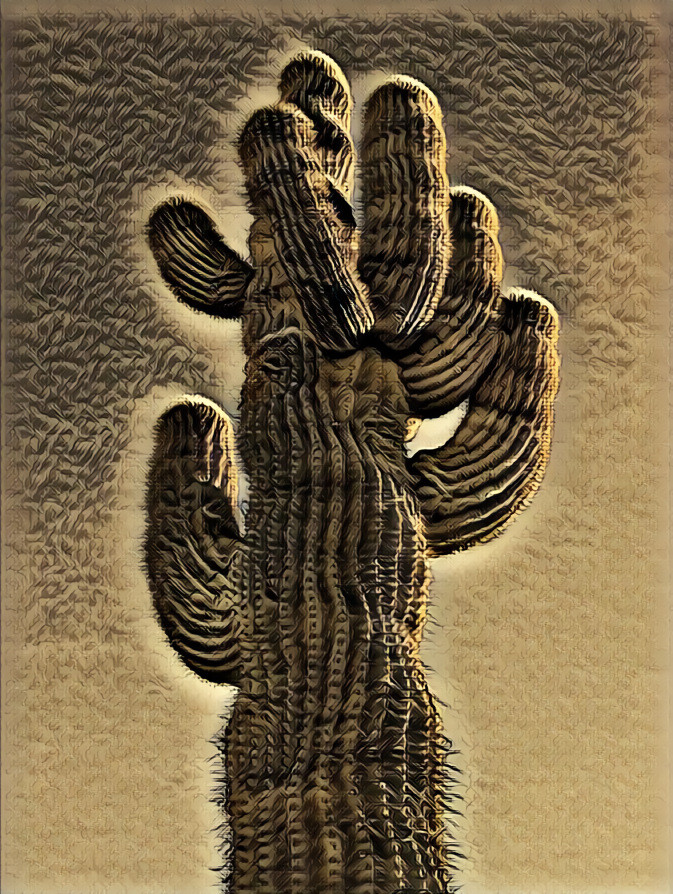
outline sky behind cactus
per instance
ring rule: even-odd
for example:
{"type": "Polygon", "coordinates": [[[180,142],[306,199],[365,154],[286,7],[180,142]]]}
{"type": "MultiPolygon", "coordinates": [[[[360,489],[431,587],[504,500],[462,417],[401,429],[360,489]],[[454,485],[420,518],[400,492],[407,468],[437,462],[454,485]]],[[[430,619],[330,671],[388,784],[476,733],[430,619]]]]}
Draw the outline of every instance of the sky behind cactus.
{"type": "Polygon", "coordinates": [[[216,12],[188,15],[83,14],[21,15],[4,24],[6,274],[3,297],[5,430],[3,627],[4,731],[3,889],[20,894],[56,892],[206,892],[218,854],[204,830],[215,823],[208,760],[224,694],[181,668],[155,623],[141,565],[143,490],[153,422],[168,403],[183,393],[203,393],[235,416],[243,373],[239,326],[194,314],[171,299],[150,259],[142,231],[153,205],[168,194],[184,193],[210,206],[228,238],[243,250],[247,217],[233,142],[247,114],[266,100],[289,50],[306,44],[332,55],[352,80],[357,100],[384,73],[413,74],[437,93],[445,115],[452,180],[486,192],[499,210],[508,284],[534,288],[554,303],[561,315],[562,379],[550,468],[532,507],[496,542],[436,563],[425,658],[434,670],[430,684],[448,703],[444,719],[465,766],[465,894],[664,891],[662,792],[665,660],[667,315],[661,254],[665,217],[663,138],[665,21],[649,13],[625,19],[433,11],[422,14],[367,12],[328,16],[255,11],[235,17],[216,12]]]}

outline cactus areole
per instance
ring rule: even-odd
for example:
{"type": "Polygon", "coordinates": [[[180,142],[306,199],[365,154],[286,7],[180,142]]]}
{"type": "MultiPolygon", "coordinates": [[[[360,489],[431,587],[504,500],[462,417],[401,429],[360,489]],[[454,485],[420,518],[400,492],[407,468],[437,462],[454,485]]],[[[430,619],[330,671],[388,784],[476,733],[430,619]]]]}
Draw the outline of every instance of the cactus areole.
{"type": "Polygon", "coordinates": [[[216,316],[241,319],[247,360],[238,431],[220,408],[205,399],[180,401],[160,418],[149,480],[146,560],[156,611],[170,643],[185,664],[205,680],[236,685],[239,691],[230,721],[218,740],[223,759],[223,889],[239,894],[375,894],[455,891],[457,845],[446,819],[452,808],[450,750],[419,656],[428,596],[428,560],[492,539],[525,506],[539,486],[549,454],[558,371],[556,313],[545,300],[526,290],[503,293],[497,214],[488,200],[468,187],[451,188],[446,174],[446,147],[439,103],[428,89],[412,78],[393,77],[367,100],[360,152],[364,225],[359,233],[350,203],[354,150],[349,128],[352,102],[347,82],[335,62],[320,53],[303,52],[280,75],[280,101],[251,115],[238,145],[253,217],[247,263],[227,247],[204,210],[184,199],[169,200],[154,210],[149,223],[150,244],[162,276],[181,301],[216,316]],[[415,420],[441,415],[468,399],[470,408],[453,437],[444,446],[407,456],[404,445],[415,420]],[[245,535],[238,528],[234,442],[250,482],[245,535]]]}

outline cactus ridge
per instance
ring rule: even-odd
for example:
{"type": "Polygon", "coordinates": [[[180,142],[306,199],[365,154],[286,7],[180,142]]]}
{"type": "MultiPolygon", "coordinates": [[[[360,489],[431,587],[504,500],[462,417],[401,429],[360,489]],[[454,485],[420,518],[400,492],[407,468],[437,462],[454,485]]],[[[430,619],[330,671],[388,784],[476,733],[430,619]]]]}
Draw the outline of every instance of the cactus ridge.
{"type": "Polygon", "coordinates": [[[184,200],[165,202],[150,216],[149,241],[162,276],[180,301],[217,316],[241,318],[247,359],[238,430],[219,407],[199,397],[177,403],[159,420],[148,488],[147,570],[155,606],[168,640],[185,664],[204,679],[239,687],[230,722],[215,740],[223,761],[217,800],[223,810],[221,883],[237,894],[421,894],[455,891],[459,850],[448,824],[457,802],[448,741],[419,656],[429,593],[429,559],[491,539],[526,505],[538,487],[549,455],[558,372],[556,313],[547,302],[525,289],[503,294],[497,214],[489,201],[467,187],[451,188],[446,173],[446,147],[439,103],[427,88],[412,78],[396,77],[377,89],[366,104],[361,154],[365,221],[360,235],[349,203],[354,160],[349,84],[331,58],[307,51],[291,61],[280,76],[278,104],[255,112],[240,135],[239,150],[251,207],[250,264],[228,249],[205,211],[184,200]],[[441,415],[467,398],[470,408],[454,437],[441,447],[407,456],[404,447],[413,419],[441,415]],[[234,439],[251,486],[244,537],[238,525],[234,439]]]}

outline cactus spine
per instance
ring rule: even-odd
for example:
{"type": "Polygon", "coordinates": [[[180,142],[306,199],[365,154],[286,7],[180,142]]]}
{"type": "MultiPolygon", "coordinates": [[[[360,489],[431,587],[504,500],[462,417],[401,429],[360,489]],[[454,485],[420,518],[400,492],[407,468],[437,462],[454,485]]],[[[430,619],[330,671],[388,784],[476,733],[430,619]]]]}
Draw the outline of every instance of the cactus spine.
{"type": "Polygon", "coordinates": [[[223,876],[236,894],[374,894],[454,890],[453,844],[444,819],[451,798],[446,757],[450,750],[419,657],[428,593],[428,557],[462,549],[496,536],[537,490],[547,460],[558,374],[556,313],[533,293],[502,294],[496,213],[488,201],[470,189],[450,189],[446,173],[446,148],[438,102],[424,86],[409,78],[396,77],[375,91],[367,104],[361,154],[365,224],[359,238],[349,200],[354,152],[349,130],[352,101],[344,76],[332,60],[318,53],[304,53],[292,60],[281,75],[279,104],[254,113],[238,144],[254,219],[250,237],[250,266],[225,246],[205,212],[185,200],[170,201],[154,211],[149,226],[150,243],[162,274],[180,300],[219,316],[241,317],[247,360],[237,444],[251,485],[245,537],[237,527],[233,424],[219,408],[205,400],[186,401],[170,409],[159,421],[148,496],[147,569],[156,607],[170,643],[189,667],[208,680],[234,684],[241,690],[221,741],[227,779],[221,802],[232,827],[223,876]],[[403,447],[413,418],[440,415],[469,397],[471,406],[453,440],[408,458],[403,447]]]}

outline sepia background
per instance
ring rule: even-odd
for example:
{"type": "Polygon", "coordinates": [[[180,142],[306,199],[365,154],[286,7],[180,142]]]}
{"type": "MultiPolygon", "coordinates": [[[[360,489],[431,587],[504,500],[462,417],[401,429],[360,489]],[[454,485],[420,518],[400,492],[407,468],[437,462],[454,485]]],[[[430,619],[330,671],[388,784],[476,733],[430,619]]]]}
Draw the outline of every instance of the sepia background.
{"type": "Polygon", "coordinates": [[[534,505],[496,542],[433,564],[432,623],[423,649],[450,735],[462,756],[464,894],[581,894],[668,890],[665,845],[667,820],[666,713],[668,531],[667,64],[668,23],[656,6],[627,15],[495,12],[377,10],[362,3],[359,11],[323,13],[318,8],[189,13],[34,13],[18,10],[4,20],[3,545],[2,616],[3,735],[2,890],[8,894],[204,894],[215,889],[214,807],[208,802],[214,748],[209,742],[235,692],[203,683],[181,666],[155,623],[142,571],[143,494],[153,423],[165,406],[185,392],[207,395],[235,416],[243,370],[239,326],[187,311],[169,296],[146,249],[143,229],[153,205],[169,194],[188,195],[210,208],[231,243],[245,253],[247,217],[233,141],[248,113],[274,97],[274,80],[291,51],[307,45],[333,55],[350,79],[358,102],[386,73],[409,73],[429,85],[441,101],[449,140],[451,180],[483,190],[499,208],[508,284],[534,288],[553,302],[561,316],[562,377],[552,457],[534,505]]]}

